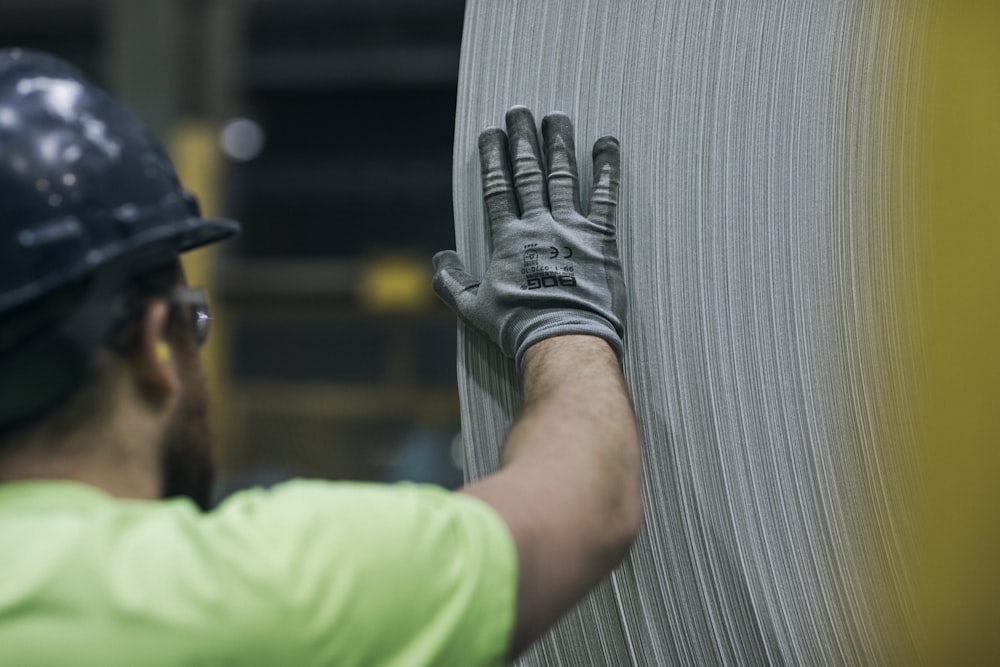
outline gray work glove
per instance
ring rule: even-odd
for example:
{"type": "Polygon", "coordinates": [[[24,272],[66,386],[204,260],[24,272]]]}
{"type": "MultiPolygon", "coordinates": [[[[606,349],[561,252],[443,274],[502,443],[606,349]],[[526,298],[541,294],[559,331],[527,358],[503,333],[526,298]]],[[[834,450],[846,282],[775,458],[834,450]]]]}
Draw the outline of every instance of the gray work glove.
{"type": "Polygon", "coordinates": [[[481,281],[470,276],[455,251],[443,251],[434,256],[434,290],[465,322],[484,333],[519,364],[528,347],[546,338],[572,334],[599,336],[609,342],[621,360],[627,302],[616,238],[616,212],[620,181],[620,156],[618,140],[604,136],[593,145],[594,183],[588,218],[581,213],[573,125],[566,115],[552,112],[542,122],[546,172],[542,171],[535,121],[528,109],[514,106],[506,115],[507,134],[496,128],[486,129],[479,138],[484,200],[486,205],[492,245],[489,265],[481,281]]]}

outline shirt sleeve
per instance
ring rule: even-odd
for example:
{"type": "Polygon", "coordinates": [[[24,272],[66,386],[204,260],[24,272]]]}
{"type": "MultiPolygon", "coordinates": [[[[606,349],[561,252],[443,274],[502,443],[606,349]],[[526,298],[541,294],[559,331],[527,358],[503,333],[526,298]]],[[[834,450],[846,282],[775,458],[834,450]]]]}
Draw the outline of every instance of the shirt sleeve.
{"type": "Polygon", "coordinates": [[[517,564],[513,542],[505,523],[488,505],[474,498],[423,485],[386,485],[297,481],[279,485],[272,490],[237,493],[214,512],[211,521],[218,536],[243,532],[239,541],[252,546],[263,562],[253,569],[270,579],[259,585],[272,589],[280,614],[260,614],[274,624],[262,632],[278,641],[289,665],[498,665],[506,662],[513,630],[516,601],[517,564]]]}

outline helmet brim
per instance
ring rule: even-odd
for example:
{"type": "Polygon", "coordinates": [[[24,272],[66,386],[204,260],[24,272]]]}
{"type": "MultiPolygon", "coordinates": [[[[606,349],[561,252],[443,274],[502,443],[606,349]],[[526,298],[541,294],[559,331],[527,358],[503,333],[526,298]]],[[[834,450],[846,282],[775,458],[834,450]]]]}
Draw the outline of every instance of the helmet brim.
{"type": "Polygon", "coordinates": [[[191,227],[180,234],[179,251],[182,253],[228,239],[239,234],[241,230],[240,223],[227,219],[209,219],[193,218],[186,222],[191,227]]]}
{"type": "Polygon", "coordinates": [[[135,255],[148,254],[151,264],[144,266],[133,262],[132,272],[155,268],[154,264],[172,256],[176,257],[183,253],[228,239],[240,233],[241,225],[236,221],[225,219],[206,219],[193,216],[166,223],[116,243],[105,244],[100,250],[78,257],[77,261],[39,280],[30,283],[15,291],[0,296],[0,314],[14,309],[55,289],[104,270],[106,265],[130,259],[135,255]],[[156,250],[150,254],[151,248],[156,250]]]}

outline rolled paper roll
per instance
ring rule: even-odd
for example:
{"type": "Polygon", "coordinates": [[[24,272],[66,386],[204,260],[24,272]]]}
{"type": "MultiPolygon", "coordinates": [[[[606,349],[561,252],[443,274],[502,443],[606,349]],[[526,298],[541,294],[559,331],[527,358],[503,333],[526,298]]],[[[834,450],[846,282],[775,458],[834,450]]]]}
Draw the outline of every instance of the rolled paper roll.
{"type": "MultiPolygon", "coordinates": [[[[903,444],[911,425],[910,404],[894,389],[911,385],[916,294],[904,287],[916,280],[915,224],[917,92],[925,16],[919,3],[887,3],[874,0],[806,0],[798,3],[556,0],[468,0],[455,133],[454,190],[457,248],[472,275],[482,275],[488,255],[476,139],[483,128],[502,125],[504,110],[523,103],[538,117],[563,110],[575,123],[582,202],[590,200],[590,147],[599,136],[617,136],[623,156],[618,235],[630,301],[624,366],[642,428],[646,523],[631,555],[613,575],[522,659],[523,665],[835,665],[890,664],[909,649],[908,529],[900,508],[907,504],[914,456],[903,444]]],[[[457,360],[469,477],[477,478],[497,469],[500,444],[519,401],[515,368],[487,341],[462,327],[457,360]]]]}

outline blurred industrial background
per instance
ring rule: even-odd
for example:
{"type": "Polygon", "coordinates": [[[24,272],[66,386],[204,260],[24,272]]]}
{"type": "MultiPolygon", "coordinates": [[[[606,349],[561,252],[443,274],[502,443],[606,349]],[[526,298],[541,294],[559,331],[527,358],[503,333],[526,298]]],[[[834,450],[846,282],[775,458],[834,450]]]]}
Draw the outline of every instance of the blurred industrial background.
{"type": "Polygon", "coordinates": [[[213,333],[204,355],[211,388],[222,492],[299,476],[351,479],[426,481],[452,487],[461,482],[454,318],[430,292],[430,256],[438,249],[454,247],[450,163],[464,0],[71,0],[0,0],[0,45],[41,49],[65,58],[127,102],[169,148],[185,185],[200,196],[204,213],[241,220],[244,236],[220,249],[193,253],[186,263],[190,283],[207,284],[213,299],[213,333]]]}

